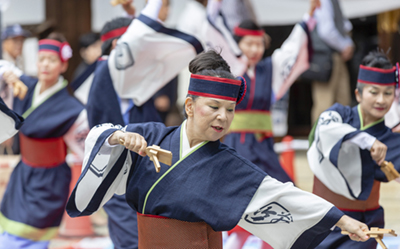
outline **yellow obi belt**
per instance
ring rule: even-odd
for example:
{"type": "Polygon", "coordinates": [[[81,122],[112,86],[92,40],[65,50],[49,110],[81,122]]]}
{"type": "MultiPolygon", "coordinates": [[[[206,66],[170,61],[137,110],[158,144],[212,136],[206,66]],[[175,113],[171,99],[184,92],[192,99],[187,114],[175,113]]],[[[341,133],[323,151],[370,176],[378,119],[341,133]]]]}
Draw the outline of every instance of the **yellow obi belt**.
{"type": "Polygon", "coordinates": [[[238,110],[240,111],[235,111],[235,115],[229,130],[232,133],[254,133],[257,139],[262,138],[268,137],[272,137],[272,124],[271,115],[269,111],[255,110],[238,110]]]}

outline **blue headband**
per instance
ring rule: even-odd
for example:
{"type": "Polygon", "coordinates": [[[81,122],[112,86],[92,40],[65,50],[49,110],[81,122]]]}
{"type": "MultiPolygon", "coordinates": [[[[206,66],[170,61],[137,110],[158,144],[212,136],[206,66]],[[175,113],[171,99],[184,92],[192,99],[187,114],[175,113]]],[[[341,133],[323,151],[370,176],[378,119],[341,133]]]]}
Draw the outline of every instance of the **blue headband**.
{"type": "Polygon", "coordinates": [[[245,80],[241,77],[237,80],[223,78],[217,77],[192,74],[191,76],[188,94],[199,96],[214,98],[222,99],[231,101],[235,101],[238,105],[241,102],[245,95],[246,91],[246,84],[245,80]]]}
{"type": "Polygon", "coordinates": [[[389,69],[382,69],[360,65],[358,77],[358,82],[366,84],[372,84],[386,86],[393,86],[397,84],[398,84],[399,79],[398,72],[398,62],[393,68],[389,69]]]}

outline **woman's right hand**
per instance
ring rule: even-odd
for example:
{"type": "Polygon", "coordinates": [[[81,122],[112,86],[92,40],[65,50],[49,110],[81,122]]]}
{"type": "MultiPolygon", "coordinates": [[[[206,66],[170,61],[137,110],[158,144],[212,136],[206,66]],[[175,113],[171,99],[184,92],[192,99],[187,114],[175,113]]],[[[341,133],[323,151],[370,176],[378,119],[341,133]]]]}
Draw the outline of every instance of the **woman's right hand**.
{"type": "Polygon", "coordinates": [[[346,215],[343,215],[340,220],[335,224],[344,231],[350,232],[349,236],[351,240],[357,241],[361,241],[363,242],[368,240],[369,236],[364,233],[368,231],[369,231],[368,226],[365,224],[350,217],[346,215]]]}
{"type": "Polygon", "coordinates": [[[378,140],[375,140],[370,150],[371,156],[373,160],[377,162],[378,165],[381,165],[384,161],[386,156],[387,150],[387,146],[378,140]]]}
{"type": "Polygon", "coordinates": [[[28,88],[19,78],[16,74],[11,71],[5,71],[2,76],[4,80],[9,86],[13,87],[13,93],[14,97],[17,97],[22,100],[25,96],[28,90],[28,88]]]}
{"type": "Polygon", "coordinates": [[[131,132],[124,132],[119,130],[115,132],[114,132],[112,136],[109,139],[109,144],[111,145],[115,145],[120,144],[124,146],[128,149],[137,153],[142,156],[146,156],[146,152],[147,144],[146,140],[140,134],[131,132]]]}
{"type": "Polygon", "coordinates": [[[19,77],[15,75],[12,71],[5,71],[2,76],[5,82],[10,86],[11,86],[17,81],[19,81],[19,77]]]}

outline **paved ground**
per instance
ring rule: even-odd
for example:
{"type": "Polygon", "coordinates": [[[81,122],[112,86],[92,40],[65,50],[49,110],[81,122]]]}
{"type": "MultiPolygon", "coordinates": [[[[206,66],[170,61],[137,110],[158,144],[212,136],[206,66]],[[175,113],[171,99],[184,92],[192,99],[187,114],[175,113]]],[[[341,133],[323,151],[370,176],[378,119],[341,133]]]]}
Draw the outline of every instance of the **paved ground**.
{"type": "MultiPolygon", "coordinates": [[[[112,249],[112,244],[107,236],[106,219],[106,215],[101,212],[92,218],[92,223],[96,224],[94,228],[95,233],[101,236],[83,238],[69,238],[59,237],[53,240],[50,245],[50,249],[112,249]]],[[[394,229],[398,233],[400,233],[400,184],[392,181],[392,182],[382,184],[381,191],[380,203],[385,209],[385,218],[386,228],[394,229]]],[[[311,191],[312,185],[313,177],[308,165],[305,151],[296,152],[294,167],[295,165],[296,185],[300,188],[307,191],[311,191]]],[[[3,193],[6,182],[11,171],[5,167],[5,159],[0,157],[0,196],[3,193]]],[[[384,240],[389,249],[400,249],[400,237],[395,238],[385,238],[384,240]]],[[[257,240],[249,240],[246,246],[246,249],[257,248],[257,240]]]]}

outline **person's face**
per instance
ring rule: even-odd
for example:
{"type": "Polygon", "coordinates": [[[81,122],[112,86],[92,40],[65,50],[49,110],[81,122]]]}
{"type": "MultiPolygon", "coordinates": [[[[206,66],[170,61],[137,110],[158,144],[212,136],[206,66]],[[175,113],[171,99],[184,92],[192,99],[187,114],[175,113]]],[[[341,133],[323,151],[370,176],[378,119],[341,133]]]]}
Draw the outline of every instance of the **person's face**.
{"type": "Polygon", "coordinates": [[[16,58],[22,54],[22,50],[24,41],[25,41],[25,37],[21,36],[16,36],[18,37],[8,38],[3,41],[3,48],[14,58],[16,58]]]}
{"type": "Polygon", "coordinates": [[[357,101],[359,102],[364,118],[371,120],[376,121],[384,117],[389,110],[391,106],[395,96],[395,86],[386,86],[374,85],[366,84],[360,93],[357,88],[355,92],[357,101]]]}
{"type": "Polygon", "coordinates": [[[241,39],[239,43],[239,47],[243,53],[248,59],[248,66],[254,66],[261,60],[265,50],[265,44],[264,37],[262,36],[258,36],[246,35],[241,39]]]}
{"type": "Polygon", "coordinates": [[[169,0],[162,0],[162,5],[160,9],[158,17],[161,21],[165,22],[168,16],[169,12],[169,0]]]}
{"type": "Polygon", "coordinates": [[[38,55],[38,60],[37,64],[38,70],[38,80],[46,84],[55,84],[57,81],[59,76],[67,70],[68,64],[67,62],[61,62],[61,61],[58,55],[52,52],[46,51],[40,51],[38,55]]]}
{"type": "Polygon", "coordinates": [[[199,97],[194,101],[189,96],[186,100],[185,110],[188,115],[188,119],[192,119],[193,123],[193,130],[189,132],[197,139],[204,141],[215,141],[221,138],[226,135],[228,131],[234,116],[234,112],[236,104],[236,101],[231,101],[213,98],[203,97],[199,97]]]}
{"type": "Polygon", "coordinates": [[[101,50],[102,41],[100,40],[97,41],[83,50],[82,57],[87,64],[91,64],[97,60],[101,55],[102,51],[101,50]]]}

